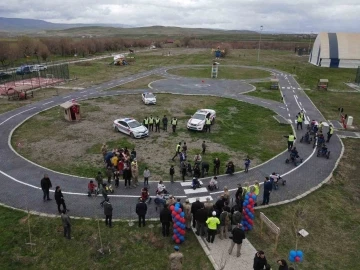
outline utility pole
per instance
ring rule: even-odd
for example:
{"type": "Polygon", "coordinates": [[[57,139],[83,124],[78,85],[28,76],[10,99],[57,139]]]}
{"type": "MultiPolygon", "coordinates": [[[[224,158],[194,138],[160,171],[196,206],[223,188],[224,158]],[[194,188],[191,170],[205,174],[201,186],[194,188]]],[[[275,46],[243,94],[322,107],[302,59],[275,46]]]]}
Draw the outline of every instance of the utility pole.
{"type": "Polygon", "coordinates": [[[260,36],[259,40],[258,53],[257,62],[259,62],[260,56],[260,50],[261,42],[261,38],[263,27],[261,24],[260,29],[260,36]]]}

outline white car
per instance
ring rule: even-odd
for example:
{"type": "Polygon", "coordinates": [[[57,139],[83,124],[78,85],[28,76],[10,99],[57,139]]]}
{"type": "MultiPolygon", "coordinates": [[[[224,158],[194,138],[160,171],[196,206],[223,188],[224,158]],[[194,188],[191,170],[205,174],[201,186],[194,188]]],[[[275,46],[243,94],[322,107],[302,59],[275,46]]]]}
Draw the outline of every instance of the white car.
{"type": "Polygon", "coordinates": [[[156,102],[156,97],[153,93],[147,92],[143,93],[142,94],[142,100],[146,105],[150,104],[154,104],[155,106],[156,102]]]}
{"type": "Polygon", "coordinates": [[[114,120],[113,125],[114,130],[120,132],[130,135],[133,138],[140,138],[147,137],[149,133],[147,128],[133,118],[120,118],[122,119],[118,119],[114,120]]]}
{"type": "Polygon", "coordinates": [[[36,72],[40,71],[47,70],[47,66],[43,65],[35,65],[33,66],[32,66],[31,70],[32,72],[36,72]]]}
{"type": "Polygon", "coordinates": [[[193,130],[201,131],[204,130],[205,123],[205,119],[209,116],[212,124],[215,122],[216,114],[215,110],[209,109],[200,109],[188,120],[187,124],[187,128],[193,130]]]}

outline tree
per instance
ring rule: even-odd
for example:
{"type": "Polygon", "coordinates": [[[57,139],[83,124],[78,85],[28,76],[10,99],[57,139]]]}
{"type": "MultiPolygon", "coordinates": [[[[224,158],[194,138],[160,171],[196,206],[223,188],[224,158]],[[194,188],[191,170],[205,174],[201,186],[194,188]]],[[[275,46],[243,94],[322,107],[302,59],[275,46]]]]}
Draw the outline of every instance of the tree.
{"type": "Polygon", "coordinates": [[[50,55],[50,53],[47,46],[45,44],[41,43],[39,50],[39,56],[43,59],[41,60],[46,61],[50,55]]]}
{"type": "Polygon", "coordinates": [[[18,39],[18,41],[19,51],[22,56],[26,58],[32,56],[34,51],[35,45],[35,43],[34,39],[26,36],[23,36],[18,39]]]}
{"type": "Polygon", "coordinates": [[[9,59],[9,54],[10,46],[8,42],[0,42],[0,61],[3,67],[7,66],[6,65],[6,63],[9,59]]]}

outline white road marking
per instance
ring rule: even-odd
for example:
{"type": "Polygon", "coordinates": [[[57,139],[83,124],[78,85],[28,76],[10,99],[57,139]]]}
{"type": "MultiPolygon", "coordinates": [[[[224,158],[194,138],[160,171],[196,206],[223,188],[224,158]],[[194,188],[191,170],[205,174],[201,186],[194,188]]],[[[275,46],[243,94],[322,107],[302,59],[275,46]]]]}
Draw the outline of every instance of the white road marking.
{"type": "Polygon", "coordinates": [[[2,122],[0,124],[1,126],[3,124],[12,118],[25,112],[35,109],[37,107],[33,107],[28,109],[13,115],[8,118],[2,122]]]}
{"type": "Polygon", "coordinates": [[[271,103],[263,101],[261,101],[262,103],[271,105],[271,103]]]}
{"type": "Polygon", "coordinates": [[[81,91],[83,92],[78,92],[80,93],[84,93],[88,91],[81,91]]]}
{"type": "Polygon", "coordinates": [[[290,87],[287,87],[287,89],[290,89],[290,87]]]}
{"type": "Polygon", "coordinates": [[[295,93],[294,89],[293,91],[292,89],[293,93],[295,93]]]}
{"type": "Polygon", "coordinates": [[[54,102],[55,101],[51,101],[49,102],[42,104],[45,105],[46,105],[54,102]]]}
{"type": "Polygon", "coordinates": [[[301,88],[298,88],[298,90],[301,90],[301,88]]]}
{"type": "MultiPolygon", "coordinates": [[[[291,119],[287,119],[290,124],[292,124],[292,120],[291,119]]],[[[290,115],[289,114],[289,116],[290,116],[290,115]]]]}
{"type": "Polygon", "coordinates": [[[87,95],[83,95],[83,97],[87,97],[87,95]]]}
{"type": "MultiPolygon", "coordinates": [[[[189,187],[190,186],[192,185],[192,181],[186,181],[188,182],[183,182],[179,183],[182,184],[180,185],[184,187],[185,186],[189,187]]],[[[200,185],[203,185],[203,182],[199,180],[200,185]]]]}
{"type": "Polygon", "coordinates": [[[289,112],[288,116],[291,117],[290,113],[289,112]]]}
{"type": "Polygon", "coordinates": [[[306,119],[304,122],[305,125],[308,125],[309,123],[306,119]]]}
{"type": "Polygon", "coordinates": [[[208,192],[207,188],[203,187],[204,188],[198,188],[194,190],[195,189],[186,189],[184,190],[185,194],[190,194],[201,193],[208,192]]]}
{"type": "Polygon", "coordinates": [[[310,119],[308,115],[307,118],[310,123],[310,119]]]}
{"type": "Polygon", "coordinates": [[[300,106],[302,106],[302,104],[303,103],[299,102],[300,106]]]}
{"type": "Polygon", "coordinates": [[[250,100],[254,100],[254,99],[249,97],[245,97],[245,98],[250,100]]]}
{"type": "MultiPolygon", "coordinates": [[[[198,197],[200,201],[201,202],[202,202],[206,201],[207,197],[208,199],[209,197],[211,202],[213,199],[211,196],[206,196],[202,197],[198,197]]],[[[190,203],[194,203],[196,200],[196,198],[188,198],[190,203]]],[[[139,197],[138,195],[137,197],[139,197]]]]}
{"type": "Polygon", "coordinates": [[[283,109],[287,109],[286,108],[279,106],[279,108],[283,109]]]}
{"type": "Polygon", "coordinates": [[[302,108],[299,104],[297,99],[297,95],[294,95],[295,100],[297,104],[300,109],[301,111],[302,109],[302,108]]]}
{"type": "Polygon", "coordinates": [[[282,87],[282,89],[285,89],[285,87],[282,87]]]}
{"type": "Polygon", "coordinates": [[[306,112],[305,108],[304,107],[303,110],[305,114],[306,112]]]}
{"type": "Polygon", "coordinates": [[[288,107],[287,109],[286,107],[287,111],[289,111],[288,107]]]}
{"type": "Polygon", "coordinates": [[[71,97],[71,95],[63,97],[63,99],[71,97]]]}

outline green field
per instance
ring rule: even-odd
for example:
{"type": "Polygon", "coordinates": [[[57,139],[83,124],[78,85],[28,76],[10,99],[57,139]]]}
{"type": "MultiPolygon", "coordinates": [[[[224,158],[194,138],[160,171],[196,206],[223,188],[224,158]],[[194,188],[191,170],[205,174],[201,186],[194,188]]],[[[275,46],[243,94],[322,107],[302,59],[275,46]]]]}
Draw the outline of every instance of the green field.
{"type": "MultiPolygon", "coordinates": [[[[219,67],[218,72],[218,79],[229,79],[233,80],[252,79],[259,78],[270,77],[269,72],[261,70],[256,69],[229,67],[219,67]]],[[[207,78],[211,78],[211,66],[207,67],[185,68],[169,69],[168,73],[180,76],[186,77],[207,78]]]]}

